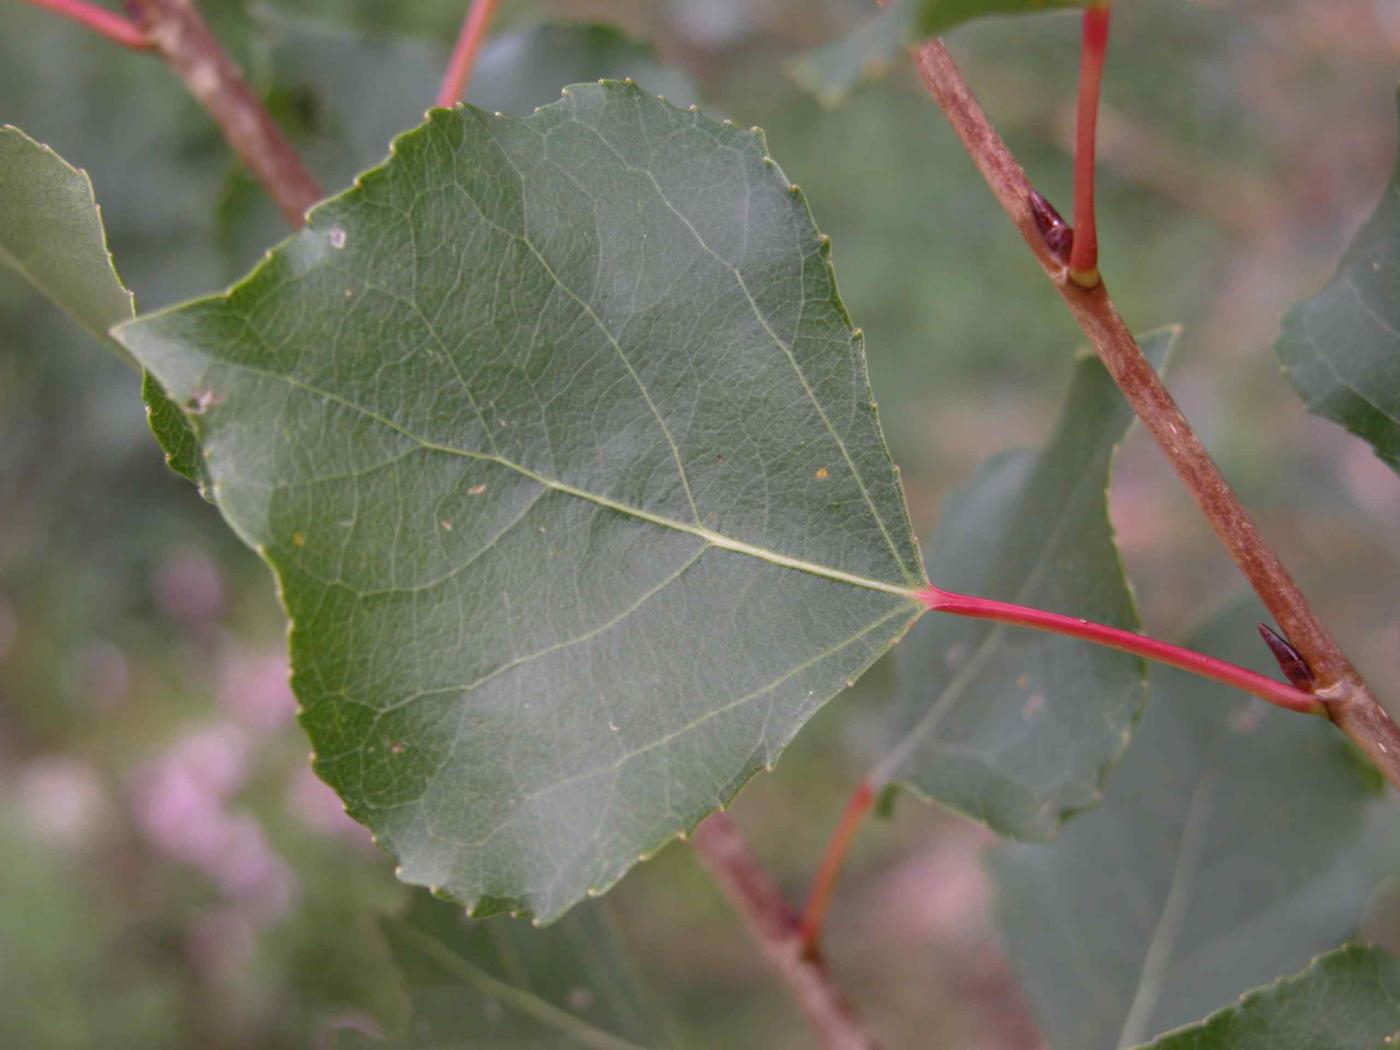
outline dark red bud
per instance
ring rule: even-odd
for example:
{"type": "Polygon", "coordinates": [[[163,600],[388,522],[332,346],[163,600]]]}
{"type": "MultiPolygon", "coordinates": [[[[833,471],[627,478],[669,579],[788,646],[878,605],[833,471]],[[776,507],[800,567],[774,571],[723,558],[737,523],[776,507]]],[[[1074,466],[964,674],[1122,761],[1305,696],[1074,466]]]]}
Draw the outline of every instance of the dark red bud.
{"type": "Polygon", "coordinates": [[[1291,684],[1302,690],[1311,692],[1315,683],[1313,672],[1301,654],[1282,636],[1264,623],[1259,623],[1258,631],[1278,663],[1282,672],[1291,684]]]}
{"type": "Polygon", "coordinates": [[[1061,265],[1068,265],[1072,252],[1074,234],[1072,229],[1043,195],[1033,189],[1029,193],[1028,202],[1035,225],[1050,253],[1061,265]]]}

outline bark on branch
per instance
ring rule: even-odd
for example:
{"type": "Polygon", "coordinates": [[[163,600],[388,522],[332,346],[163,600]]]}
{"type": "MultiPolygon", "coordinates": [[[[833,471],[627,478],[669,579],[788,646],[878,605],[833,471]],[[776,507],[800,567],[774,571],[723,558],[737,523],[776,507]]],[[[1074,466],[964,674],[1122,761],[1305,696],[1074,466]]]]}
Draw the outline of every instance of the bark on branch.
{"type": "Polygon", "coordinates": [[[987,118],[943,44],[935,38],[918,47],[915,60],[924,83],[949,120],[978,169],[1053,283],[1098,355],[1279,627],[1307,662],[1316,680],[1315,695],[1325,702],[1329,718],[1366,753],[1391,784],[1400,790],[1400,730],[1337,645],[1229,486],[1118,313],[1104,284],[1086,289],[1069,280],[1066,265],[1055,256],[1037,224],[1030,205],[1035,188],[987,118]]]}
{"type": "Polygon", "coordinates": [[[716,812],[698,826],[690,843],[740,915],[750,935],[775,974],[783,982],[827,1050],[873,1050],[876,1044],[859,1024],[849,1004],[819,957],[808,951],[799,932],[800,918],[784,899],[771,878],[752,855],[735,826],[725,814],[716,812]]]}
{"type": "Polygon", "coordinates": [[[324,195],[322,189],[302,163],[236,65],[220,45],[191,0],[127,0],[132,19],[151,47],[163,58],[215,121],[230,146],[272,197],[287,222],[295,229],[303,225],[306,211],[324,195]]]}

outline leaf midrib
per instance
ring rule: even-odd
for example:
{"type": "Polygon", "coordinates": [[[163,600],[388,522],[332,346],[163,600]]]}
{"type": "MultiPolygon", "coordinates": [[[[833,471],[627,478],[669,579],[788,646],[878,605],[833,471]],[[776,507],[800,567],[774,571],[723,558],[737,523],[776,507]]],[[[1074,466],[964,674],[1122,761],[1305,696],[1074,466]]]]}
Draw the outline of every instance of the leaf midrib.
{"type": "Polygon", "coordinates": [[[697,524],[689,524],[593,493],[539,473],[499,455],[445,445],[416,434],[390,418],[337,394],[291,376],[245,363],[212,358],[220,364],[281,382],[359,413],[414,442],[423,449],[494,464],[511,470],[543,486],[650,524],[695,536],[710,546],[749,556],[769,563],[853,586],[898,596],[918,604],[917,588],[875,579],[791,556],[715,532],[697,524]]]}

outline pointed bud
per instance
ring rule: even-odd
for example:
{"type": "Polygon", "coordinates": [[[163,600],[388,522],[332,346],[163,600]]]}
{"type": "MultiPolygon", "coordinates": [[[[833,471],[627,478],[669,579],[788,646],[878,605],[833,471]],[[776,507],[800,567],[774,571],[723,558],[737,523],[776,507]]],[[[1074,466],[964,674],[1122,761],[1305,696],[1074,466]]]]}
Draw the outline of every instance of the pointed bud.
{"type": "Polygon", "coordinates": [[[1072,250],[1074,233],[1050,202],[1037,191],[1032,189],[1029,194],[1028,201],[1033,220],[1052,257],[1062,265],[1068,265],[1072,250]]]}
{"type": "Polygon", "coordinates": [[[1313,672],[1301,654],[1281,635],[1264,623],[1259,623],[1258,631],[1278,663],[1281,670],[1290,683],[1302,690],[1311,692],[1315,684],[1313,672]]]}

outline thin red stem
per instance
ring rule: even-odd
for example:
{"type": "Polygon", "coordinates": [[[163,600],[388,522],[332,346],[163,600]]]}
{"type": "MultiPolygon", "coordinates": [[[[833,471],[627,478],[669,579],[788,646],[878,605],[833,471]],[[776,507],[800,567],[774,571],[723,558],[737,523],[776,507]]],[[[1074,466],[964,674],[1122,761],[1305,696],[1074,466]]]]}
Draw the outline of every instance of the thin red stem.
{"type": "Polygon", "coordinates": [[[440,107],[450,107],[460,100],[466,92],[480,47],[484,39],[498,0],[474,0],[465,18],[437,97],[436,105],[440,107]]]}
{"type": "Polygon", "coordinates": [[[930,587],[918,592],[919,599],[932,611],[1026,627],[1077,638],[1153,660],[1242,690],[1285,709],[1302,713],[1326,715],[1325,705],[1316,697],[1292,686],[1233,664],[1190,650],[1142,636],[1133,632],[1072,617],[985,598],[962,595],[930,587]]]}
{"type": "Polygon", "coordinates": [[[119,45],[135,50],[148,50],[152,44],[145,33],[128,18],[80,0],[26,0],[31,4],[46,9],[85,26],[119,45]]]}
{"type": "Polygon", "coordinates": [[[1084,10],[1082,26],[1082,45],[1076,123],[1073,217],[1074,237],[1069,268],[1071,279],[1085,288],[1099,284],[1098,259],[1094,190],[1096,160],[1096,134],[1102,76],[1105,62],[1110,18],[1109,4],[1104,0],[1084,10]]]}
{"type": "Polygon", "coordinates": [[[864,817],[874,804],[876,793],[873,783],[868,779],[861,782],[850,799],[828,843],[820,866],[813,882],[800,922],[799,935],[804,951],[811,952],[816,948],[839,876],[851,843],[864,817]]]}

